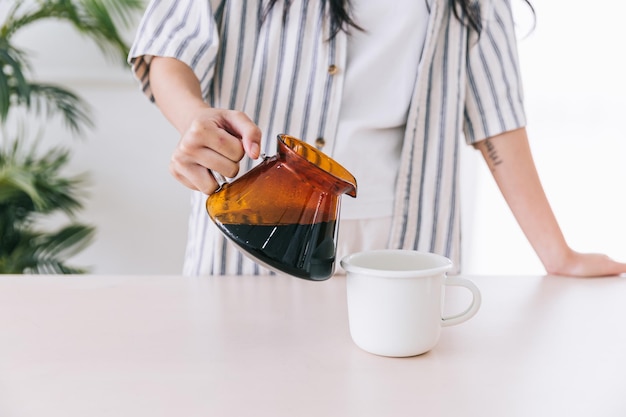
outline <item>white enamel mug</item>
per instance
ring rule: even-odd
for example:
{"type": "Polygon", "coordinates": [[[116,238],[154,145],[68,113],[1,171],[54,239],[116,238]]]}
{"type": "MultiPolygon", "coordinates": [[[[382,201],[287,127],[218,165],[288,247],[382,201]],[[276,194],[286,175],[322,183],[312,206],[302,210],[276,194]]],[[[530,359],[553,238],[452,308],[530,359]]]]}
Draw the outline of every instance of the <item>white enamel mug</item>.
{"type": "Polygon", "coordinates": [[[436,254],[409,250],[375,250],[348,255],[341,260],[341,264],[347,275],[347,296],[349,325],[351,336],[356,345],[368,352],[382,356],[401,357],[420,355],[432,349],[438,343],[442,327],[459,324],[473,317],[479,310],[481,303],[481,293],[474,283],[466,279],[458,277],[447,277],[446,273],[452,268],[453,264],[448,258],[436,254]],[[472,293],[472,302],[462,313],[443,318],[443,286],[463,286],[472,293]]]}

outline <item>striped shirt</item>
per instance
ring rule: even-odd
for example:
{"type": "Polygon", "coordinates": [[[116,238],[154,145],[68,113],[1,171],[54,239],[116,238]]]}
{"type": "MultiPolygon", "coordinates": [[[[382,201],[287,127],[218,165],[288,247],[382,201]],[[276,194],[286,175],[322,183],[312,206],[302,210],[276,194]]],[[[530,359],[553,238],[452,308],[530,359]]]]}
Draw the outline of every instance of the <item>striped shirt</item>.
{"type": "MultiPolygon", "coordinates": [[[[289,13],[284,15],[281,1],[264,17],[266,2],[258,0],[152,0],[145,13],[130,52],[129,59],[146,95],[153,100],[148,77],[152,56],[175,57],[190,66],[200,81],[205,100],[214,107],[235,109],[245,112],[263,131],[265,153],[274,154],[276,133],[285,132],[312,142],[319,138],[332,141],[336,137],[347,53],[347,33],[341,32],[331,39],[328,12],[318,0],[292,0],[289,13]]],[[[447,0],[431,0],[428,27],[419,70],[413,87],[395,190],[392,224],[387,247],[431,251],[447,256],[460,266],[459,145],[463,136],[468,144],[524,126],[525,118],[512,11],[508,0],[480,0],[483,29],[479,36],[456,18],[447,0]]],[[[217,231],[205,211],[205,194],[193,192],[184,271],[186,275],[211,274],[258,274],[267,272],[246,258],[217,231]]],[[[243,172],[251,167],[252,161],[244,160],[243,172]]]]}

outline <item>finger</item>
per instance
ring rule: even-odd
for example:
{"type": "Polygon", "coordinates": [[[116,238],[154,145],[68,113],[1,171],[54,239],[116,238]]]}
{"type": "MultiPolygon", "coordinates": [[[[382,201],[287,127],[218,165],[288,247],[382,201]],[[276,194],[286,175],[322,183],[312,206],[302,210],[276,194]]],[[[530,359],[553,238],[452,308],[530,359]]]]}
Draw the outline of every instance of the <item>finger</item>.
{"type": "MultiPolygon", "coordinates": [[[[234,161],[213,149],[206,147],[196,147],[194,152],[190,152],[185,146],[178,146],[173,153],[170,162],[170,170],[177,179],[179,175],[194,183],[200,182],[203,186],[206,182],[205,177],[205,171],[211,170],[220,174],[226,177],[233,178],[237,176],[240,166],[238,160],[234,161]]],[[[238,148],[242,149],[240,143],[238,148]]],[[[238,138],[233,140],[238,142],[238,138]]]]}
{"type": "Polygon", "coordinates": [[[588,257],[593,257],[597,260],[596,269],[596,275],[619,275],[626,272],[626,264],[616,261],[610,257],[604,254],[592,254],[588,257]]]}
{"type": "Polygon", "coordinates": [[[611,269],[612,275],[621,275],[626,274],[626,263],[617,262],[613,261],[613,265],[611,269]]]}
{"type": "Polygon", "coordinates": [[[208,131],[205,126],[198,122],[194,122],[181,141],[178,148],[180,153],[187,155],[190,159],[195,157],[193,155],[203,152],[205,150],[211,150],[222,155],[231,161],[238,162],[244,157],[244,150],[240,139],[232,135],[226,130],[219,128],[208,131]]]}
{"type": "Polygon", "coordinates": [[[260,129],[245,113],[241,112],[232,111],[225,113],[225,121],[227,125],[226,130],[231,134],[240,139],[245,151],[251,159],[257,159],[260,154],[260,148],[262,133],[260,129]]]}
{"type": "Polygon", "coordinates": [[[596,277],[615,276],[626,273],[626,264],[615,261],[606,255],[602,254],[587,254],[582,257],[583,264],[579,267],[580,271],[578,275],[583,276],[596,277]]]}
{"type": "Polygon", "coordinates": [[[208,148],[200,148],[193,156],[193,160],[185,161],[187,165],[193,164],[217,172],[226,177],[233,178],[237,176],[240,167],[239,162],[240,158],[233,160],[216,150],[208,148]]]}
{"type": "Polygon", "coordinates": [[[258,140],[250,140],[242,139],[243,145],[246,152],[251,159],[257,159],[260,155],[260,134],[258,140]]]}
{"type": "Polygon", "coordinates": [[[173,161],[170,164],[170,171],[174,178],[190,189],[200,191],[207,195],[213,193],[219,186],[219,185],[209,170],[199,165],[180,165],[173,161]]]}
{"type": "Polygon", "coordinates": [[[249,134],[242,137],[242,143],[245,150],[248,156],[252,159],[257,159],[260,155],[261,134],[261,130],[257,128],[257,129],[249,134]]]}

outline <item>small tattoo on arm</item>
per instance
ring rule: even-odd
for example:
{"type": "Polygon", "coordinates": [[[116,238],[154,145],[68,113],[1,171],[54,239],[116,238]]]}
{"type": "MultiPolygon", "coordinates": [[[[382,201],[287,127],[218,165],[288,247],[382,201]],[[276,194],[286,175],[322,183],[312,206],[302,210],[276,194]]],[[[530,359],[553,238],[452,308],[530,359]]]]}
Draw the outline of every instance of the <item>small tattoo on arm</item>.
{"type": "Polygon", "coordinates": [[[495,167],[503,162],[498,155],[494,145],[489,138],[485,140],[485,145],[488,157],[492,162],[493,166],[492,170],[496,168],[495,167]]]}

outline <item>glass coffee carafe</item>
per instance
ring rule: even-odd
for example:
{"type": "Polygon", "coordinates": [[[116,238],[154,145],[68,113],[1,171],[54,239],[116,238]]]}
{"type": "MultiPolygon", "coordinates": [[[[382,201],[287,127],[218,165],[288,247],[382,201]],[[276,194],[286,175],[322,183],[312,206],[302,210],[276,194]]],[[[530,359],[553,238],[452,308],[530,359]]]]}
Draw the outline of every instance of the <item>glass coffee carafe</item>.
{"type": "Polygon", "coordinates": [[[341,194],[346,194],[356,198],[356,180],[344,167],[317,149],[291,136],[279,134],[277,144],[277,154],[266,158],[258,165],[234,181],[225,183],[214,193],[207,198],[206,207],[209,215],[221,232],[257,262],[275,271],[318,282],[330,278],[334,272],[341,194]]]}

